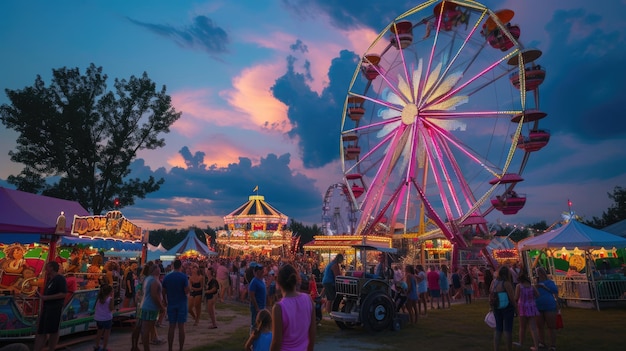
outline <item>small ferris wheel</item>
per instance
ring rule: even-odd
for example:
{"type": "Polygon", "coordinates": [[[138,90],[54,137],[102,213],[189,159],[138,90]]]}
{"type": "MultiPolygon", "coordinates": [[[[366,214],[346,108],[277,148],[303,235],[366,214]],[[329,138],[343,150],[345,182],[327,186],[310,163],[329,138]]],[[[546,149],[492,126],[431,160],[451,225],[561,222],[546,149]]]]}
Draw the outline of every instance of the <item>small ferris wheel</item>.
{"type": "Polygon", "coordinates": [[[342,183],[337,183],[332,185],[328,188],[324,197],[322,219],[322,230],[325,235],[340,235],[353,234],[357,220],[355,208],[349,198],[349,193],[346,185],[342,183]]]}

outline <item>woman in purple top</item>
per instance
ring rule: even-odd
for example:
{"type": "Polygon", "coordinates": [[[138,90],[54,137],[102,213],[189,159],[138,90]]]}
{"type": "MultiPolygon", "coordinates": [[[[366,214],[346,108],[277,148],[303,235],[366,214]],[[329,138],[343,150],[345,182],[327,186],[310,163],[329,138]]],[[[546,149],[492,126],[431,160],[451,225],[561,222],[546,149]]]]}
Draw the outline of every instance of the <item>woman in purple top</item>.
{"type": "Polygon", "coordinates": [[[272,340],[270,350],[275,351],[296,351],[313,350],[316,330],[316,323],[313,303],[308,294],[299,293],[296,289],[298,277],[298,273],[293,266],[287,264],[280,269],[277,278],[277,284],[282,291],[283,295],[282,299],[274,305],[272,312],[273,325],[272,332],[272,340]]]}

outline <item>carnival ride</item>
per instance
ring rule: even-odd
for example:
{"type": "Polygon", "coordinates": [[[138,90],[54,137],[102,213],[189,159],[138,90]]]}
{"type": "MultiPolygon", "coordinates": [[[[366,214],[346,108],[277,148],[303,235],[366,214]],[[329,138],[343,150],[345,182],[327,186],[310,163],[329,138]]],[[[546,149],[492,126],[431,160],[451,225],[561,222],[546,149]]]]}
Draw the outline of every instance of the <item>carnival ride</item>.
{"type": "Polygon", "coordinates": [[[359,213],[355,231],[357,235],[383,235],[416,232],[428,221],[433,221],[454,247],[452,266],[457,265],[459,250],[471,249],[472,238],[489,236],[485,215],[495,210],[507,215],[515,214],[525,206],[526,196],[515,191],[531,154],[543,148],[549,142],[550,132],[539,128],[539,121],[548,115],[540,110],[538,90],[545,77],[545,69],[537,64],[541,50],[524,48],[519,39],[520,27],[511,23],[515,13],[510,10],[494,11],[475,1],[432,1],[425,2],[399,16],[380,33],[363,55],[354,72],[345,101],[341,127],[341,154],[345,187],[359,213]]]}
{"type": "MultiPolygon", "coordinates": [[[[86,246],[74,246],[70,249],[56,244],[69,232],[63,211],[57,219],[57,225],[39,235],[28,232],[28,225],[25,230],[12,225],[23,232],[17,234],[0,232],[0,342],[17,339],[29,339],[34,337],[41,308],[41,301],[36,292],[42,293],[46,277],[44,267],[47,262],[54,260],[65,266],[62,271],[68,283],[68,293],[65,300],[60,323],[59,335],[67,335],[95,329],[94,313],[99,287],[102,281],[109,281],[116,294],[116,309],[113,313],[115,322],[132,321],[131,315],[136,313],[136,308],[120,308],[118,298],[121,293],[120,282],[108,274],[103,272],[102,261],[98,251],[86,246]],[[72,253],[80,257],[90,255],[94,256],[91,265],[83,269],[73,264],[72,253]],[[6,242],[17,236],[38,237],[29,243],[6,242]]],[[[125,239],[132,243],[143,238],[141,229],[123,217],[119,211],[113,211],[103,216],[79,216],[75,214],[71,226],[71,233],[99,241],[105,238],[125,239]]],[[[15,197],[19,200],[20,196],[30,198],[38,195],[16,193],[15,197]]],[[[59,205],[58,201],[42,198],[38,201],[47,201],[54,205],[59,205]]],[[[104,267],[110,267],[115,261],[108,261],[104,267]]],[[[75,213],[82,214],[83,210],[75,213]]]]}
{"type": "Polygon", "coordinates": [[[350,199],[346,184],[340,183],[330,185],[325,194],[322,211],[322,230],[325,235],[337,235],[354,234],[355,227],[357,218],[353,203],[350,199]]]}

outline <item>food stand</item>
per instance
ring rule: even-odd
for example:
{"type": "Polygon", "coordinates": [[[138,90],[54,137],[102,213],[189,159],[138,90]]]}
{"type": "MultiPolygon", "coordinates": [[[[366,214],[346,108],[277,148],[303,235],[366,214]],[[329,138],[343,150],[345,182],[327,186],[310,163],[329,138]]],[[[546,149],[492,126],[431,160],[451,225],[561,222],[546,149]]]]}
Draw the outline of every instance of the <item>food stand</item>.
{"type": "Polygon", "coordinates": [[[593,307],[600,309],[601,304],[606,305],[626,300],[626,276],[613,270],[612,266],[620,267],[624,263],[623,248],[626,248],[626,239],[585,225],[577,221],[573,220],[561,227],[544,234],[523,240],[518,243],[518,250],[523,253],[523,257],[527,263],[526,266],[531,269],[538,265],[546,266],[559,289],[559,297],[567,301],[570,306],[593,307]],[[615,261],[606,269],[600,269],[597,264],[599,260],[615,261]]]}

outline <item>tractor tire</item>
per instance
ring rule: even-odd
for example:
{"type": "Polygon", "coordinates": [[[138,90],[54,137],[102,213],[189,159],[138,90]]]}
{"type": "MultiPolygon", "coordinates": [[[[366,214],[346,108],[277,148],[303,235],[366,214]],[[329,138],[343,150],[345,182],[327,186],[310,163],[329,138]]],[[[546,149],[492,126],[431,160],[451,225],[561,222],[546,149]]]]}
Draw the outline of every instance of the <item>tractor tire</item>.
{"type": "Polygon", "coordinates": [[[360,321],[364,328],[368,331],[373,332],[377,332],[390,329],[395,318],[395,307],[394,303],[390,297],[382,291],[374,291],[365,298],[361,304],[360,321]]]}
{"type": "MultiPolygon", "coordinates": [[[[343,295],[337,294],[332,304],[332,311],[346,312],[350,312],[353,306],[354,302],[351,300],[344,301],[343,295]]],[[[340,329],[345,330],[354,328],[357,324],[354,323],[337,321],[335,319],[335,322],[340,329]]]]}

